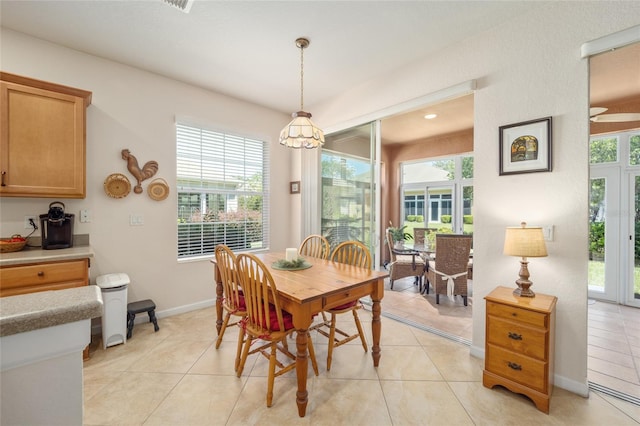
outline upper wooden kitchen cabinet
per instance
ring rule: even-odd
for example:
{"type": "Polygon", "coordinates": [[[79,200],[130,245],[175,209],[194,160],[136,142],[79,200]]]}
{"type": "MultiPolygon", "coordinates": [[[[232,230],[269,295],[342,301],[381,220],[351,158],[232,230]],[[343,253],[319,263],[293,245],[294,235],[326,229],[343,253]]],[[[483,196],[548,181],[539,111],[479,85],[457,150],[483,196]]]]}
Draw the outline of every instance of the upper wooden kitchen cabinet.
{"type": "Polygon", "coordinates": [[[87,91],[1,72],[0,73],[1,134],[0,147],[0,171],[1,175],[0,196],[12,197],[75,198],[86,198],[86,108],[90,105],[92,93],[87,91]]]}

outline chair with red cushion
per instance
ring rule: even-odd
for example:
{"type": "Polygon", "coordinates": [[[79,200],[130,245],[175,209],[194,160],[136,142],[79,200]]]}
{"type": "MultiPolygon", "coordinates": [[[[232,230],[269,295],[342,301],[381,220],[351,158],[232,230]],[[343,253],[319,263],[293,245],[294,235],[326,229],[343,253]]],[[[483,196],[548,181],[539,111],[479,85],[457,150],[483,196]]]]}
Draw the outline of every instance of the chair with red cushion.
{"type": "MultiPolygon", "coordinates": [[[[238,324],[242,318],[246,317],[246,309],[244,295],[237,278],[235,268],[235,255],[226,245],[220,244],[215,248],[216,263],[219,270],[223,287],[223,295],[222,308],[226,311],[220,331],[217,338],[215,347],[218,349],[223,339],[224,333],[228,326],[238,324]],[[238,317],[237,321],[229,323],[231,316],[238,317]]],[[[237,353],[235,366],[236,372],[239,365],[242,346],[244,338],[244,330],[240,327],[238,339],[237,353]]]]}
{"type": "MultiPolygon", "coordinates": [[[[268,385],[266,402],[268,407],[272,406],[274,378],[296,368],[296,355],[288,350],[286,339],[295,331],[292,315],[280,308],[278,298],[276,285],[269,271],[262,261],[252,254],[244,253],[236,256],[236,271],[244,293],[247,315],[243,322],[246,337],[237,374],[240,378],[248,356],[259,352],[269,360],[268,385]],[[250,349],[255,340],[260,340],[266,343],[250,349]],[[284,355],[286,364],[276,358],[278,351],[284,355]]],[[[316,376],[319,375],[312,340],[308,338],[308,353],[316,376]]]]}
{"type": "MultiPolygon", "coordinates": [[[[328,345],[327,370],[329,371],[331,366],[333,349],[360,337],[365,353],[368,349],[361,323],[356,311],[362,307],[357,299],[339,306],[334,307],[323,312],[324,321],[312,328],[329,339],[328,345]],[[337,315],[348,312],[352,312],[358,333],[351,335],[336,327],[337,315]],[[325,312],[331,315],[330,321],[324,316],[325,312]],[[340,337],[335,337],[337,333],[340,337]]],[[[341,243],[336,247],[331,256],[331,261],[369,269],[372,262],[370,253],[367,247],[363,244],[357,241],[346,241],[341,243]]]]}

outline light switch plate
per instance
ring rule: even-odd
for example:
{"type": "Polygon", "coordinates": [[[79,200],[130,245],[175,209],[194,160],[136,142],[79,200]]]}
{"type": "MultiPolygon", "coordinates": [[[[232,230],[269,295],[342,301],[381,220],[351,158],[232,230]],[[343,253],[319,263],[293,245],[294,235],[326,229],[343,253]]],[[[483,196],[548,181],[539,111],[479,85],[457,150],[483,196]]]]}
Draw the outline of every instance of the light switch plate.
{"type": "Polygon", "coordinates": [[[133,214],[131,214],[130,217],[130,226],[140,226],[144,225],[144,219],[143,215],[133,214]]]}
{"type": "Polygon", "coordinates": [[[91,219],[90,212],[88,209],[84,209],[80,211],[80,222],[83,223],[87,223],[91,222],[91,219]]]}
{"type": "Polygon", "coordinates": [[[552,242],[554,238],[554,225],[544,225],[546,226],[542,226],[543,233],[545,241],[550,242],[552,242]]]}

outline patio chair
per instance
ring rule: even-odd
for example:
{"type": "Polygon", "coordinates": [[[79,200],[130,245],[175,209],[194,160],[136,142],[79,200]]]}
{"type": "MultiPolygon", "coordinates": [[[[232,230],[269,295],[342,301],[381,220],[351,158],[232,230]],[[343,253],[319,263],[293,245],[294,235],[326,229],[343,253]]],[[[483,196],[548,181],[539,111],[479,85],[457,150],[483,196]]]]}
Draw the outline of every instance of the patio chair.
{"type": "Polygon", "coordinates": [[[327,239],[320,235],[310,235],[304,239],[300,246],[298,251],[301,256],[308,256],[323,259],[328,259],[330,254],[330,245],[327,239]]]}
{"type": "Polygon", "coordinates": [[[421,244],[421,245],[425,243],[425,238],[428,231],[428,228],[413,228],[414,236],[414,242],[416,245],[421,244]]]}
{"type": "MultiPolygon", "coordinates": [[[[323,312],[323,322],[312,327],[312,329],[328,338],[327,372],[331,367],[333,349],[360,337],[364,351],[367,353],[368,349],[361,323],[356,311],[362,307],[358,302],[360,300],[355,300],[329,309],[323,312]],[[357,333],[351,335],[348,333],[336,327],[337,315],[348,312],[352,312],[357,330],[357,333]],[[330,321],[326,319],[325,312],[331,315],[330,321]],[[340,337],[335,337],[337,333],[340,337]]],[[[331,261],[370,269],[372,261],[370,253],[367,247],[363,244],[357,241],[346,241],[341,243],[336,247],[331,256],[331,261]]]]}
{"type": "MultiPolygon", "coordinates": [[[[295,331],[292,314],[279,308],[279,300],[276,285],[269,271],[262,261],[252,254],[242,253],[236,257],[236,268],[238,277],[243,289],[246,304],[247,316],[241,323],[246,334],[239,367],[236,372],[240,378],[249,354],[260,353],[269,360],[268,383],[266,402],[267,407],[271,407],[273,400],[273,390],[275,377],[282,375],[296,368],[296,355],[288,351],[286,338],[295,331]],[[276,357],[279,350],[289,361],[285,364],[276,357]],[[253,349],[250,348],[258,340],[266,343],[261,344],[253,349]]],[[[308,338],[308,352],[315,375],[319,374],[312,339],[308,338]]]]}
{"type": "MultiPolygon", "coordinates": [[[[235,267],[235,262],[236,258],[231,249],[225,245],[219,244],[215,249],[216,264],[220,272],[223,288],[223,295],[222,306],[225,314],[220,331],[217,338],[215,347],[218,349],[223,339],[224,334],[228,326],[238,324],[240,320],[246,316],[246,308],[244,295],[238,283],[235,267]],[[230,323],[231,316],[238,317],[237,321],[230,323]]],[[[244,332],[240,326],[239,331],[235,369],[237,371],[239,364],[244,332]]]]}
{"type": "Polygon", "coordinates": [[[463,299],[464,305],[467,306],[468,290],[467,282],[468,278],[469,258],[472,239],[472,235],[450,234],[436,234],[436,246],[437,248],[435,260],[430,260],[427,275],[428,279],[427,286],[431,284],[434,288],[436,296],[436,303],[439,304],[439,296],[442,294],[450,296],[460,295],[463,299]]]}
{"type": "Polygon", "coordinates": [[[414,284],[419,284],[419,290],[422,291],[422,278],[425,272],[425,262],[418,251],[407,250],[407,254],[398,254],[398,251],[394,249],[390,232],[387,230],[387,245],[390,255],[390,262],[385,266],[389,269],[390,289],[393,289],[394,281],[395,280],[407,277],[415,277],[414,284]]]}

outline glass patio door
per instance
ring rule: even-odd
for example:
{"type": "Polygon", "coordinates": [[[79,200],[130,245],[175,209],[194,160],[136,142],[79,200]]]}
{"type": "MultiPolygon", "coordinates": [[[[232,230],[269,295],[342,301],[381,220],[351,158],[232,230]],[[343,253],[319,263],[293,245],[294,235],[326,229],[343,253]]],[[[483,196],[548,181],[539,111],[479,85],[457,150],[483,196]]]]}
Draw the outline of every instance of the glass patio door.
{"type": "Polygon", "coordinates": [[[377,242],[376,208],[375,173],[376,122],[366,124],[326,136],[321,156],[321,233],[329,240],[332,250],[338,243],[348,240],[358,240],[369,246],[374,266],[379,263],[379,248],[377,242]]]}
{"type": "Polygon", "coordinates": [[[627,269],[629,279],[625,281],[629,283],[626,290],[626,304],[638,307],[640,307],[640,171],[635,171],[630,174],[630,192],[628,201],[630,207],[630,211],[628,223],[628,235],[626,243],[628,248],[627,264],[630,267],[627,269]]]}
{"type": "Polygon", "coordinates": [[[458,228],[455,224],[457,218],[454,207],[458,207],[455,202],[456,198],[456,186],[452,184],[451,185],[433,186],[428,186],[426,189],[427,198],[426,217],[427,228],[437,229],[441,232],[445,230],[456,234],[458,228]]]}
{"type": "Polygon", "coordinates": [[[614,168],[604,168],[598,169],[592,168],[590,180],[589,219],[589,242],[588,297],[597,299],[617,302],[618,284],[618,271],[620,270],[619,257],[618,231],[620,226],[620,202],[619,197],[620,180],[618,171],[614,168]]]}

